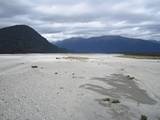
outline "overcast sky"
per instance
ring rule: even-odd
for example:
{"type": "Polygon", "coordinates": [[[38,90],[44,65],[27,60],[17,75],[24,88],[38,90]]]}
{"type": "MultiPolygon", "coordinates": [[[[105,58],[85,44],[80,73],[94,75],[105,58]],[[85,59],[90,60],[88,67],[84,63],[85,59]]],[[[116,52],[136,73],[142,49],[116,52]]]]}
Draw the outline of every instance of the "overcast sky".
{"type": "Polygon", "coordinates": [[[134,37],[139,38],[160,40],[160,0],[0,0],[0,28],[12,25],[21,24],[25,24],[31,26],[39,32],[49,40],[52,41],[58,40],[66,38],[80,36],[85,37],[105,35],[120,35],[130,37],[134,37]]]}

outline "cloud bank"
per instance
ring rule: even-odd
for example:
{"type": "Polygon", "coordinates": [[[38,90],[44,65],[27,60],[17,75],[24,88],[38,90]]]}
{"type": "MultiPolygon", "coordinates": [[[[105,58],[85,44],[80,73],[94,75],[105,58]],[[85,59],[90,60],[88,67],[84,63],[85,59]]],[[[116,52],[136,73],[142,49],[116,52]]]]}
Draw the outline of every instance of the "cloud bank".
{"type": "Polygon", "coordinates": [[[75,0],[33,0],[0,0],[0,28],[12,25],[20,24],[24,24],[32,26],[34,28],[49,40],[51,41],[60,40],[71,37],[78,37],[76,36],[86,37],[106,35],[122,35],[122,36],[138,38],[160,40],[160,22],[159,24],[160,18],[160,0],[137,0],[139,1],[133,0],[75,0]]]}

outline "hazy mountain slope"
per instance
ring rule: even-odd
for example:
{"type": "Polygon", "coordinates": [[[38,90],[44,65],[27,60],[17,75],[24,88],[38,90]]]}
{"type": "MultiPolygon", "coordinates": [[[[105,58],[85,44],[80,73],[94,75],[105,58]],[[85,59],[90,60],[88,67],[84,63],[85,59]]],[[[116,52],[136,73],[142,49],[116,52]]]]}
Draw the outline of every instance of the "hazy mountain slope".
{"type": "Polygon", "coordinates": [[[54,45],[50,43],[43,37],[37,32],[32,28],[28,26],[24,25],[15,25],[17,26],[13,26],[0,29],[0,53],[47,53],[58,52],[62,52],[63,50],[54,45]]]}
{"type": "Polygon", "coordinates": [[[71,51],[89,53],[160,53],[160,43],[155,41],[150,41],[139,39],[127,38],[119,36],[101,36],[101,37],[83,38],[74,38],[68,39],[61,41],[59,41],[55,43],[56,45],[67,49],[71,51]]]}

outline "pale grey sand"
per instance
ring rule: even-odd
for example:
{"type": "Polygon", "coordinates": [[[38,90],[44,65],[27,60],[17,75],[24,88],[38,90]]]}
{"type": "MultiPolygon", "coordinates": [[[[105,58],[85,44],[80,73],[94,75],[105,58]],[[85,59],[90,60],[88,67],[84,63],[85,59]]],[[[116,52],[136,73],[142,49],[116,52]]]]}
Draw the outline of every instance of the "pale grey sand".
{"type": "Polygon", "coordinates": [[[0,55],[0,120],[139,120],[142,114],[146,115],[149,120],[159,120],[160,118],[160,60],[155,60],[124,58],[116,57],[116,55],[94,54],[20,54],[18,55],[0,55]],[[113,103],[106,100],[106,98],[119,100],[120,103],[113,103]]]}

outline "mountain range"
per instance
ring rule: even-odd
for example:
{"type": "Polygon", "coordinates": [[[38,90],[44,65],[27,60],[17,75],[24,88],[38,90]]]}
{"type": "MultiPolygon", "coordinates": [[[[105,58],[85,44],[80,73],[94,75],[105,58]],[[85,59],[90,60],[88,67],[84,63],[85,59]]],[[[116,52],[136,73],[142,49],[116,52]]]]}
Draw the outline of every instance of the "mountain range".
{"type": "Polygon", "coordinates": [[[83,38],[79,37],[67,39],[60,41],[54,42],[53,44],[48,41],[36,31],[32,28],[26,25],[14,25],[16,26],[12,26],[0,29],[0,54],[21,53],[60,53],[64,52],[79,53],[124,53],[131,54],[135,53],[150,54],[160,54],[160,42],[158,41],[147,40],[131,38],[113,35],[87,38],[83,38]]]}
{"type": "Polygon", "coordinates": [[[156,41],[146,40],[140,39],[130,38],[119,36],[109,35],[111,36],[105,36],[86,38],[81,38],[81,37],[66,39],[61,41],[53,42],[58,46],[64,48],[70,51],[73,51],[79,53],[124,53],[128,54],[132,53],[136,54],[140,53],[145,54],[160,54],[160,42],[156,41]]]}
{"type": "Polygon", "coordinates": [[[62,49],[54,45],[49,42],[36,31],[32,28],[26,25],[14,25],[16,26],[12,26],[0,29],[0,53],[6,54],[13,53],[51,53],[60,52],[64,52],[64,49],[62,49]]]}

